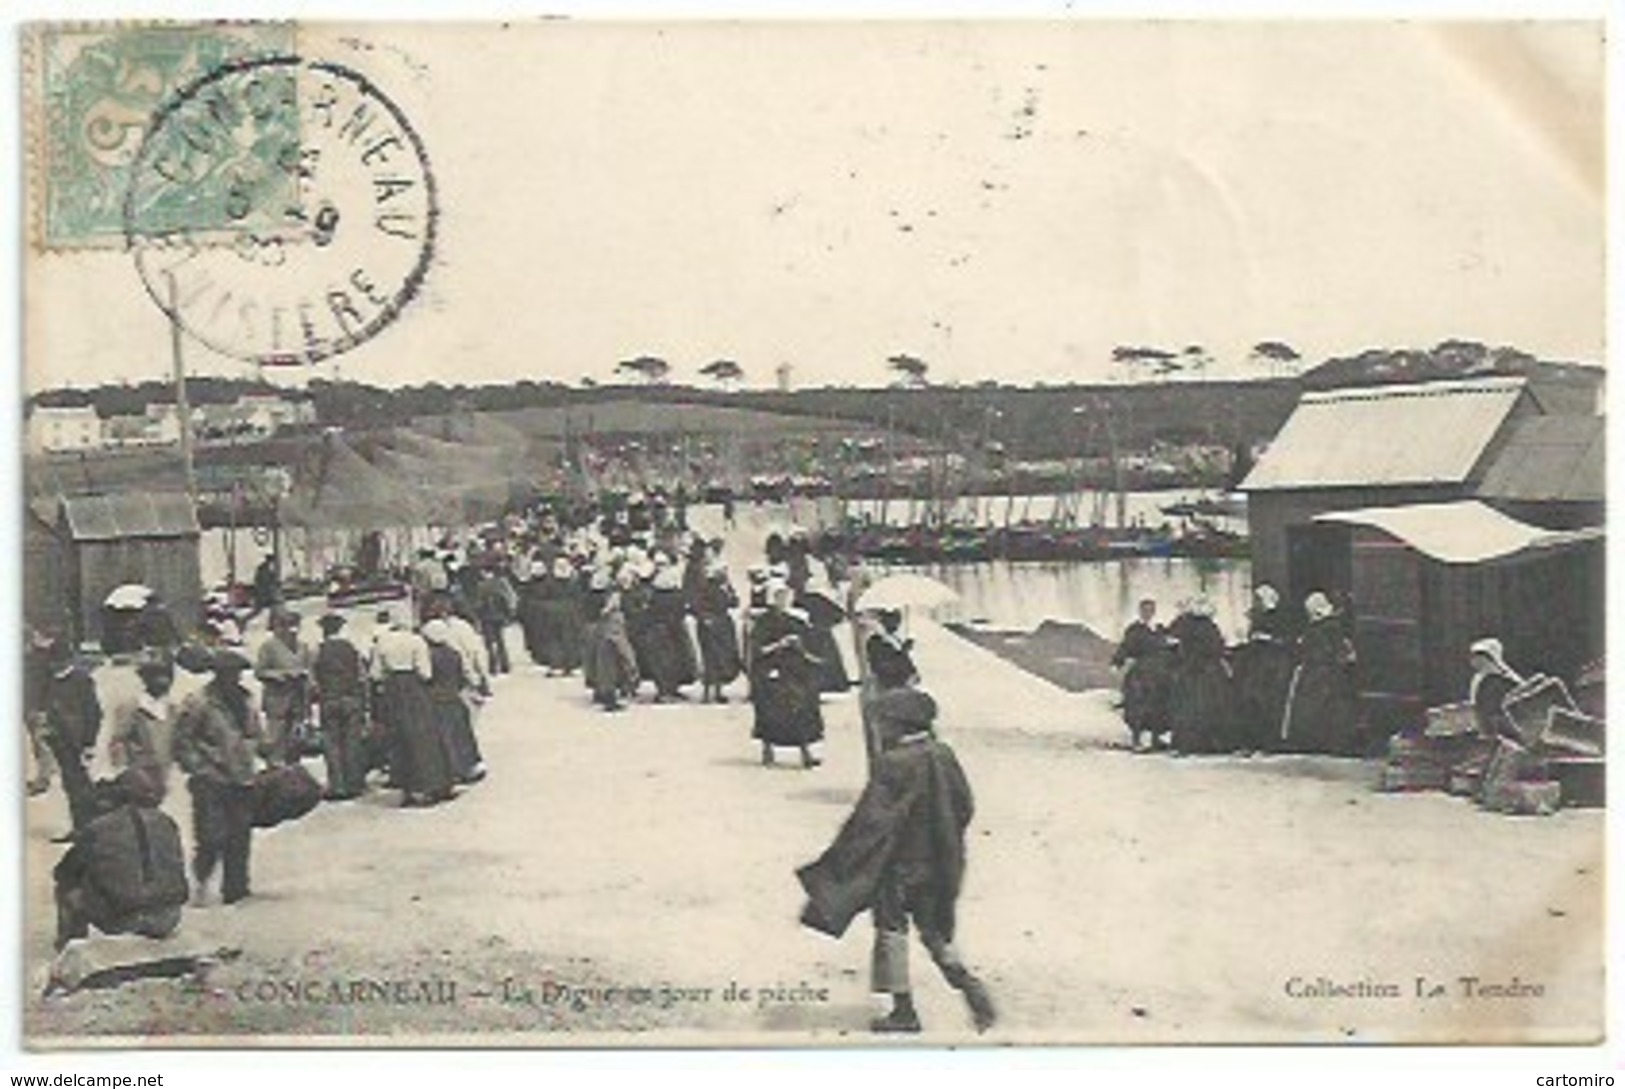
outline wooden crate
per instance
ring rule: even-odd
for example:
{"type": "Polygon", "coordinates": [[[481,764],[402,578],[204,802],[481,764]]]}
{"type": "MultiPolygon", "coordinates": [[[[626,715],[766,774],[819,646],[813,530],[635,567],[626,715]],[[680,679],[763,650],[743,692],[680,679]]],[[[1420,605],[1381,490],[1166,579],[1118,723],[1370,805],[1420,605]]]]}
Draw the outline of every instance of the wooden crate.
{"type": "Polygon", "coordinates": [[[1606,753],[1606,724],[1604,720],[1564,707],[1552,707],[1549,712],[1547,724],[1540,736],[1541,745],[1550,751],[1583,757],[1600,758],[1606,753]]]}
{"type": "Polygon", "coordinates": [[[1559,809],[1562,803],[1561,785],[1556,780],[1509,780],[1486,785],[1485,808],[1495,812],[1511,815],[1551,815],[1559,809]]]}
{"type": "Polygon", "coordinates": [[[1476,713],[1471,702],[1460,702],[1429,708],[1425,712],[1426,716],[1425,737],[1446,738],[1478,734],[1479,728],[1476,713]]]}
{"type": "Polygon", "coordinates": [[[1448,768],[1429,764],[1408,766],[1390,762],[1383,767],[1379,787],[1383,792],[1398,792],[1444,790],[1448,784],[1450,772],[1448,768]]]}
{"type": "Polygon", "coordinates": [[[1538,675],[1527,680],[1510,692],[1503,701],[1503,710],[1525,746],[1536,745],[1547,727],[1551,712],[1558,708],[1572,710],[1576,709],[1566,687],[1560,679],[1538,675]]]}
{"type": "Polygon", "coordinates": [[[1561,758],[1548,761],[1548,773],[1562,786],[1562,802],[1565,807],[1586,808],[1603,808],[1606,804],[1606,762],[1599,759],[1561,758]]]}

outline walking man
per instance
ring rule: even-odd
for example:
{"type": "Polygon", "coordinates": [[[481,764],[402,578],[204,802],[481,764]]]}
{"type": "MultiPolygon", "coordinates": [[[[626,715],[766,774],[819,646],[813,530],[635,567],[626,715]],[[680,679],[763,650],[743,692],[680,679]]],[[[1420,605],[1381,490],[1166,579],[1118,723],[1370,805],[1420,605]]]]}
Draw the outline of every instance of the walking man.
{"type": "Polygon", "coordinates": [[[511,672],[511,663],[506,644],[505,631],[517,614],[519,597],[498,563],[487,563],[476,589],[474,609],[485,646],[491,675],[502,675],[511,672]]]}
{"type": "Polygon", "coordinates": [[[249,861],[252,827],[252,786],[255,775],[255,745],[262,737],[260,718],[241,679],[250,662],[243,655],[226,647],[216,651],[211,661],[212,679],[184,702],[176,720],[175,759],[189,775],[188,787],[192,797],[195,851],[193,862],[196,904],[207,904],[209,884],[217,865],[223,869],[221,892],[223,902],[230,905],[249,896],[249,861]]]}
{"type": "Polygon", "coordinates": [[[309,707],[309,667],[307,649],[299,643],[300,615],[291,609],[277,608],[271,615],[272,636],[260,646],[255,665],[255,672],[263,687],[263,708],[266,726],[266,749],[268,761],[277,764],[288,764],[298,760],[309,707]]]}
{"type": "Polygon", "coordinates": [[[947,983],[962,993],[978,1032],[991,1028],[997,1015],[986,987],[965,964],[955,944],[956,908],[966,862],[964,834],[975,810],[971,788],[952,749],[934,735],[935,702],[926,692],[905,685],[876,695],[872,710],[883,748],[870,780],[832,846],[817,860],[797,872],[809,899],[801,917],[803,924],[834,937],[841,936],[859,911],[872,910],[875,926],[871,989],[890,996],[893,1009],[870,1025],[875,1033],[915,1033],[922,1031],[909,974],[908,935],[911,922],[947,983]]]}

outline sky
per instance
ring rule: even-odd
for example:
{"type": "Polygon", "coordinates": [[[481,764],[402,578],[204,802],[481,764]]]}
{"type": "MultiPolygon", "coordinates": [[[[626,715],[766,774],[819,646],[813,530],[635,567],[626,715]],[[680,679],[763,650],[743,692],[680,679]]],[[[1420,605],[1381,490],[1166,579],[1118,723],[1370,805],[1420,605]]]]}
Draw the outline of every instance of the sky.
{"type": "MultiPolygon", "coordinates": [[[[400,105],[422,137],[439,186],[441,238],[421,296],[374,339],[310,370],[269,372],[292,385],[314,374],[380,383],[612,380],[617,361],[648,353],[670,361],[673,380],[699,382],[698,368],[720,357],[740,362],[751,386],[769,386],[782,363],[796,385],[884,385],[892,353],[926,359],[933,382],[1055,382],[1108,379],[1115,345],[1205,346],[1221,373],[1247,373],[1247,347],[1263,339],[1288,341],[1310,362],[1367,347],[1427,346],[1454,336],[1516,346],[1546,357],[1603,363],[1604,212],[1601,30],[1595,24],[920,22],[815,24],[571,23],[319,27],[301,31],[301,52],[358,67],[400,105]]],[[[29,389],[161,377],[170,369],[168,330],[125,253],[29,253],[25,380],[29,389]]],[[[251,376],[255,368],[189,343],[189,372],[251,376]]]]}

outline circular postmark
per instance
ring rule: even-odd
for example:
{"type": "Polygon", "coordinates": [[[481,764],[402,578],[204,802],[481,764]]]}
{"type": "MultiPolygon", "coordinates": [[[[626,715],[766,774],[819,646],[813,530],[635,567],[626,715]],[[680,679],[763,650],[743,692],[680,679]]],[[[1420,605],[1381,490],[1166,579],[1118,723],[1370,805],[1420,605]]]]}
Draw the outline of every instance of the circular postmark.
{"type": "Polygon", "coordinates": [[[400,109],[366,77],[342,65],[287,56],[224,64],[182,88],[156,112],[132,167],[124,205],[125,237],[148,293],[191,337],[226,355],[266,365],[309,364],[346,351],[377,335],[415,297],[432,259],[438,213],[432,172],[421,140],[400,109]]]}

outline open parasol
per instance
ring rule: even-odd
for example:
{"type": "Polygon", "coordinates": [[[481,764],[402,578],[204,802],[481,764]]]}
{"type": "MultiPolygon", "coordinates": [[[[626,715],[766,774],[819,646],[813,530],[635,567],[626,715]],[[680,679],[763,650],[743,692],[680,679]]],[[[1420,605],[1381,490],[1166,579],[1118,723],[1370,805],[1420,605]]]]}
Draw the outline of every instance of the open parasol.
{"type": "Polygon", "coordinates": [[[938,580],[915,573],[899,573],[882,578],[864,591],[857,601],[859,610],[910,609],[930,610],[958,604],[960,599],[956,592],[938,580]]]}

